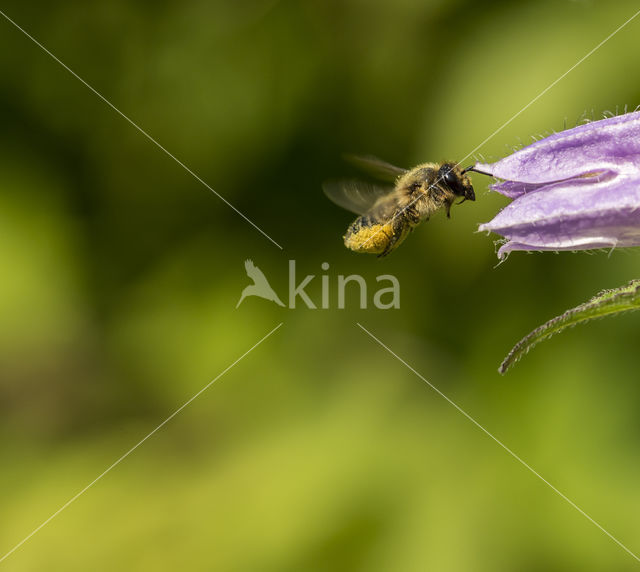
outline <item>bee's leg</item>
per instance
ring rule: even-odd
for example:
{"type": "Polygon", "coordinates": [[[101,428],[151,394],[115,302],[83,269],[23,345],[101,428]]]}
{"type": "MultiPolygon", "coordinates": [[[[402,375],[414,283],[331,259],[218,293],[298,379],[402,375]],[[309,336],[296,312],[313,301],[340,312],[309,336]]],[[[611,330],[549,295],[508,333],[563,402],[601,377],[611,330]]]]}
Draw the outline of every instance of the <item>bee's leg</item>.
{"type": "Polygon", "coordinates": [[[447,218],[451,219],[450,213],[453,202],[447,201],[445,206],[446,210],[446,214],[447,218]]]}
{"type": "Polygon", "coordinates": [[[385,248],[382,253],[381,253],[376,257],[381,258],[386,256],[394,249],[398,239],[396,234],[394,232],[394,235],[390,237],[385,248]]]}
{"type": "Polygon", "coordinates": [[[401,219],[403,218],[398,215],[392,224],[392,233],[383,252],[378,255],[378,259],[386,256],[393,250],[394,250],[400,239],[403,235],[403,232],[405,228],[406,222],[401,219]]]}
{"type": "MultiPolygon", "coordinates": [[[[421,221],[420,215],[414,210],[414,211],[410,212],[408,216],[409,222],[413,225],[410,230],[413,230],[413,226],[417,226],[421,221]]],[[[427,217],[423,220],[427,221],[429,217],[427,217]]]]}

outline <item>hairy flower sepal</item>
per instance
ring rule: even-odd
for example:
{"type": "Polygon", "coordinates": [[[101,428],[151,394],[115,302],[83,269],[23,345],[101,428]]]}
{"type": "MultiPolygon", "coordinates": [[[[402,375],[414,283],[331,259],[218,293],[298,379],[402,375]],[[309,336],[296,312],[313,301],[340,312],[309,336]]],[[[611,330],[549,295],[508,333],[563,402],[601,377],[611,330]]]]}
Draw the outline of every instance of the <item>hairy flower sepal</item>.
{"type": "Polygon", "coordinates": [[[512,250],[577,250],[634,246],[640,245],[640,111],[585,124],[553,135],[534,143],[493,164],[476,163],[474,169],[504,180],[489,187],[514,200],[487,223],[480,225],[479,230],[495,232],[507,239],[497,252],[500,259],[512,250]]]}
{"type": "Polygon", "coordinates": [[[565,312],[535,329],[514,346],[500,366],[498,372],[503,374],[532,348],[538,343],[549,338],[553,335],[560,332],[568,327],[600,317],[617,314],[623,312],[640,309],[640,280],[632,280],[629,284],[623,287],[611,290],[606,290],[600,293],[587,302],[565,312]]]}

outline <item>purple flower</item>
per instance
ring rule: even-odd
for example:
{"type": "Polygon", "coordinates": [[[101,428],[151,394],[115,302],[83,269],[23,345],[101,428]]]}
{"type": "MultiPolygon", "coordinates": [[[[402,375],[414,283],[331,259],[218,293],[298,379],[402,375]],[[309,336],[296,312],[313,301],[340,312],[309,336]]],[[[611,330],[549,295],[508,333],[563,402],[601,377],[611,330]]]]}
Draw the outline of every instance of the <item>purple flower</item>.
{"type": "Polygon", "coordinates": [[[640,245],[640,111],[585,124],[553,135],[534,143],[493,164],[477,163],[473,169],[504,180],[489,187],[514,200],[487,223],[480,225],[479,230],[496,232],[507,239],[498,252],[500,259],[513,250],[573,250],[635,246],[640,245]]]}

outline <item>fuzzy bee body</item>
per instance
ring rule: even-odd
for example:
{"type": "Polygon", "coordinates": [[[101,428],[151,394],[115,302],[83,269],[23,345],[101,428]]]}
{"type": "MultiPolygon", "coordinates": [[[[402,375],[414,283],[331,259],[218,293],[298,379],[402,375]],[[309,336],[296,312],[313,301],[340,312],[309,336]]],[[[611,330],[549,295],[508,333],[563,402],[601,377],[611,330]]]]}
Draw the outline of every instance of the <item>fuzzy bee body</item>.
{"type": "Polygon", "coordinates": [[[324,190],[328,197],[339,205],[361,215],[348,228],[344,238],[344,245],[354,252],[369,253],[385,256],[398,247],[413,229],[443,207],[449,216],[450,209],[456,199],[475,200],[473,188],[467,174],[454,163],[426,163],[409,170],[401,169],[372,158],[351,158],[370,171],[375,170],[378,177],[394,181],[393,186],[378,186],[359,181],[341,181],[324,184],[324,190]]]}

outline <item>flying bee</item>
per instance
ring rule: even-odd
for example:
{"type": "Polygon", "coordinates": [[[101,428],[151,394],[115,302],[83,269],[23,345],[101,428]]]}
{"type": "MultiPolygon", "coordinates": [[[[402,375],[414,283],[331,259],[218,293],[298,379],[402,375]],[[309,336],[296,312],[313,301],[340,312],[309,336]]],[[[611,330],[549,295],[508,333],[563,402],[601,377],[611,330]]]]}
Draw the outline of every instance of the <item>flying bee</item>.
{"type": "Polygon", "coordinates": [[[357,180],[330,181],[323,185],[324,192],[336,204],[359,215],[348,228],[343,238],[346,247],[356,252],[377,254],[381,258],[396,249],[416,226],[444,207],[449,218],[451,207],[458,198],[462,199],[459,204],[467,200],[475,201],[475,193],[467,173],[472,167],[463,170],[455,163],[449,162],[421,164],[410,170],[399,168],[373,157],[348,156],[347,159],[379,179],[386,181],[387,185],[376,185],[357,180]]]}

